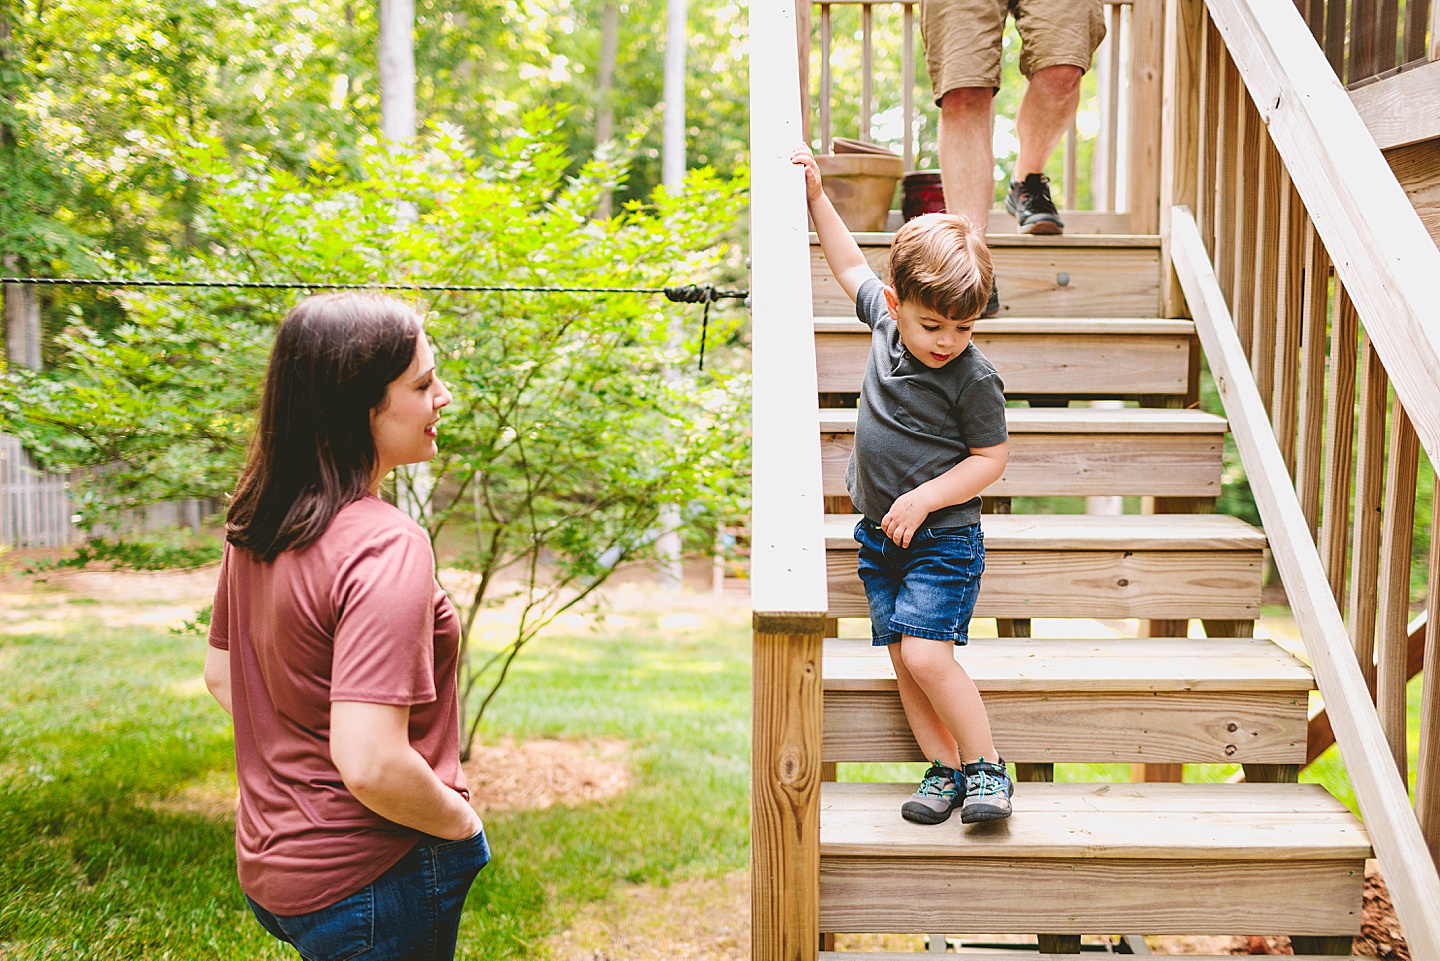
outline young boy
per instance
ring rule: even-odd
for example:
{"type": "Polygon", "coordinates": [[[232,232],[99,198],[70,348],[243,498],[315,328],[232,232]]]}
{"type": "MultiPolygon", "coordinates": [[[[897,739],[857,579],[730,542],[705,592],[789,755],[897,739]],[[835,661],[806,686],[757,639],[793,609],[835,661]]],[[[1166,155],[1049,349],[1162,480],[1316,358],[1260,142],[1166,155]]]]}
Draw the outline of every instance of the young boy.
{"type": "Polygon", "coordinates": [[[982,234],[963,217],[936,213],[911,220],[895,235],[890,258],[891,285],[882,285],[822,190],[820,171],[808,149],[799,148],[790,159],[804,168],[808,205],[828,266],[874,334],[859,402],[854,448],[846,483],[858,512],[859,572],[868,597],[874,645],[888,647],[907,720],[921,748],[933,762],[915,793],[901,806],[904,819],[925,824],[941,823],[959,803],[962,823],[1009,817],[1013,785],[993,743],[986,711],[974,683],[954,658],[953,645],[964,645],[984,566],[979,493],[1001,476],[1007,461],[1007,433],[1002,380],[971,340],[972,325],[986,307],[994,274],[982,234]]]}

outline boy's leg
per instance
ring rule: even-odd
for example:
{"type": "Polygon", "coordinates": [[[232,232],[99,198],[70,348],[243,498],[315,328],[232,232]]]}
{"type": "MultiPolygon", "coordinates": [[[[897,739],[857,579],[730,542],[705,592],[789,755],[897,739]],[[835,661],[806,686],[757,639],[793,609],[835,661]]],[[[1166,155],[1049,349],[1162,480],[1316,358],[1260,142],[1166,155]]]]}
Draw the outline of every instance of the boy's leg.
{"type": "Polygon", "coordinates": [[[929,698],[918,684],[905,663],[901,652],[902,642],[888,645],[906,718],[919,746],[927,758],[958,769],[963,763],[956,740],[936,711],[929,698]]]}
{"type": "MultiPolygon", "coordinates": [[[[954,657],[952,643],[905,635],[901,640],[899,658],[892,652],[892,658],[900,662],[930,706],[930,711],[957,744],[962,761],[971,762],[983,757],[994,762],[1000,756],[994,746],[987,714],[981,697],[973,681],[954,657]]],[[[907,718],[911,718],[909,705],[906,704],[907,718]]],[[[912,728],[919,732],[912,719],[912,728]]]]}

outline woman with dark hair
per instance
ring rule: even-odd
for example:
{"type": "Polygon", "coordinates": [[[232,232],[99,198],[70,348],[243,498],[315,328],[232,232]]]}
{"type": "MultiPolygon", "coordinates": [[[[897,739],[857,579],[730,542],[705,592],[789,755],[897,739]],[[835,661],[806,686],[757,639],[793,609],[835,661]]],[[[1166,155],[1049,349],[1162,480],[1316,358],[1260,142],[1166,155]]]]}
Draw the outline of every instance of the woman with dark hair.
{"type": "Polygon", "coordinates": [[[311,296],[288,313],[275,339],[253,444],[227,515],[227,541],[215,601],[205,671],[207,686],[233,719],[240,798],[236,836],[239,882],[260,924],[312,961],[453,958],[465,894],[490,855],[482,824],[470,805],[460,764],[456,672],[460,631],[455,610],[435,580],[432,548],[423,528],[376,495],[392,468],[434,458],[440,410],[452,399],[436,374],[434,358],[416,312],[398,300],[361,294],[311,296]]]}

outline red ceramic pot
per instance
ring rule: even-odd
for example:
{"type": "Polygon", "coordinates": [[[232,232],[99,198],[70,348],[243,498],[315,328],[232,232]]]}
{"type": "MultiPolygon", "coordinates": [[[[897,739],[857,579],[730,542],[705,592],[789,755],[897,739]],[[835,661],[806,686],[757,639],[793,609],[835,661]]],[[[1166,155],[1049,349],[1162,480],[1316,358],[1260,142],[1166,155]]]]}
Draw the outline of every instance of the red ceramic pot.
{"type": "Polygon", "coordinates": [[[906,221],[927,213],[942,213],[946,211],[941,176],[938,171],[927,170],[904,173],[902,180],[902,217],[906,221]]]}

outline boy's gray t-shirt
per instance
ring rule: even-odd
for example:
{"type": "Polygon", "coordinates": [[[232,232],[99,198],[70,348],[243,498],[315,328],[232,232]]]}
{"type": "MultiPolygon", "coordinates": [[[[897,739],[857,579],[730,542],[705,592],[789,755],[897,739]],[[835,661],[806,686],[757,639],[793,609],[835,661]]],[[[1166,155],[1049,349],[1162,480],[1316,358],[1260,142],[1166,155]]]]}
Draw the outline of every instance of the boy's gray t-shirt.
{"type": "MultiPolygon", "coordinates": [[[[943,474],[969,456],[969,448],[987,448],[1007,441],[1003,383],[997,371],[972,342],[957,358],[939,369],[929,368],[910,354],[901,342],[896,321],[889,314],[881,281],[872,278],[861,285],[856,298],[856,315],[872,329],[872,341],[860,397],[854,447],[847,472],[847,487],[856,509],[878,525],[898,497],[943,474]]],[[[981,499],[978,495],[967,502],[931,512],[922,528],[962,526],[980,522],[981,499]]]]}

